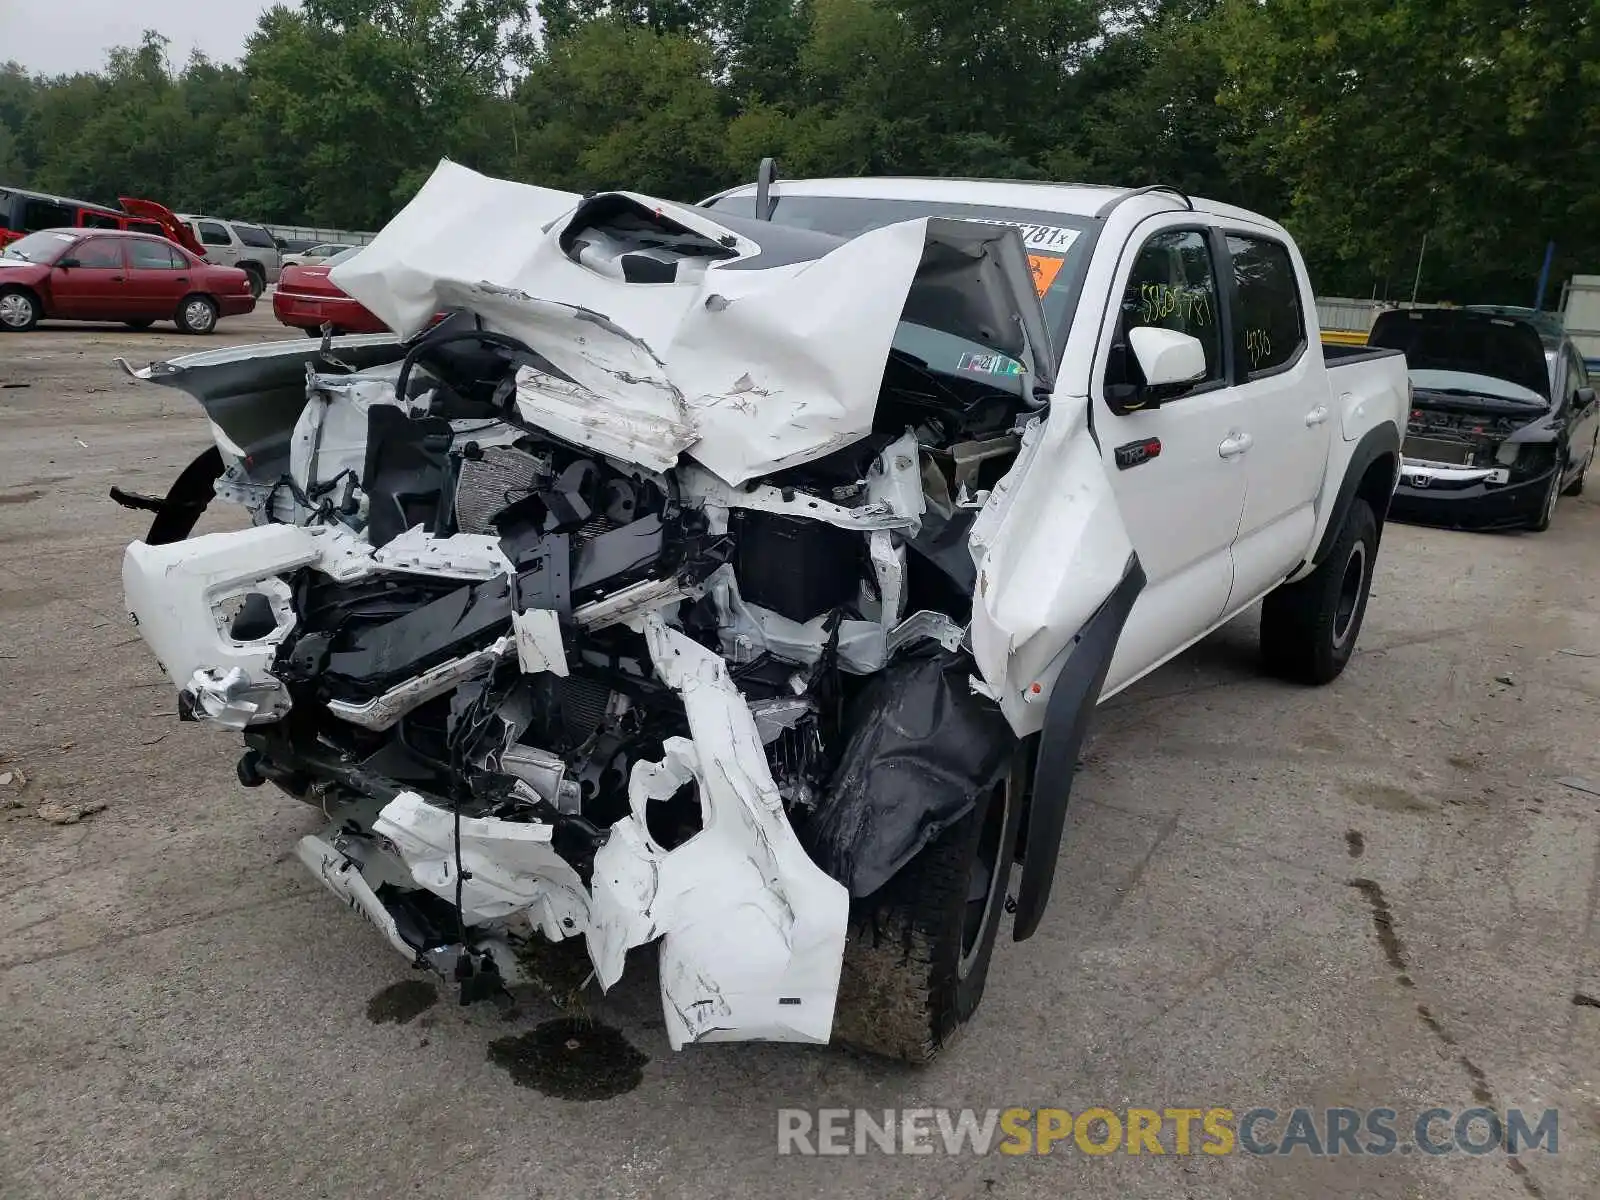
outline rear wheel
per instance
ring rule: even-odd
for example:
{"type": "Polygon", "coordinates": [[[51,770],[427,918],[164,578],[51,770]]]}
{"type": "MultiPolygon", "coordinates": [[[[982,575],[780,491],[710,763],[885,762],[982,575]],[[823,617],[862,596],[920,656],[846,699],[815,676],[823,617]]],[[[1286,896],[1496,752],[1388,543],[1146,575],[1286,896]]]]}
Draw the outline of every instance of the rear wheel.
{"type": "Polygon", "coordinates": [[[0,289],[0,330],[11,332],[27,332],[37,325],[40,315],[39,303],[32,293],[20,288],[0,289]]]}
{"type": "Polygon", "coordinates": [[[248,264],[242,268],[248,276],[251,293],[254,298],[259,299],[264,292],[266,285],[265,275],[261,268],[253,264],[248,264]]]}
{"type": "Polygon", "coordinates": [[[181,331],[192,334],[209,334],[214,330],[218,317],[218,309],[214,301],[203,295],[189,295],[180,303],[175,319],[176,323],[181,331]]]}
{"type": "Polygon", "coordinates": [[[1264,598],[1260,639],[1264,664],[1270,672],[1290,680],[1315,685],[1325,684],[1338,676],[1347,664],[1358,637],[1368,597],[1378,541],[1376,519],[1366,500],[1354,499],[1338,536],[1326,559],[1306,579],[1279,587],[1264,598]]]}
{"type": "Polygon", "coordinates": [[[834,1025],[833,1040],[856,1049],[913,1062],[929,1062],[976,1012],[983,993],[1002,915],[1026,789],[1026,758],[1020,746],[1005,777],[964,817],[937,837],[873,896],[852,903],[834,1025]]]}

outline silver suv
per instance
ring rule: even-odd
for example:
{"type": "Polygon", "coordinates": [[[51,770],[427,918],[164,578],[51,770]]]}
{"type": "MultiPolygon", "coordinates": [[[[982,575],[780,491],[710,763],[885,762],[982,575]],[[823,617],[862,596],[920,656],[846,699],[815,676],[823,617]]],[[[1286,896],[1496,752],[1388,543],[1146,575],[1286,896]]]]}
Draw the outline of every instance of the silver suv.
{"type": "Polygon", "coordinates": [[[262,227],[239,221],[178,213],[179,220],[189,227],[203,247],[207,261],[219,265],[240,267],[250,276],[252,293],[259,298],[267,285],[278,282],[282,266],[281,252],[272,235],[262,227]]]}

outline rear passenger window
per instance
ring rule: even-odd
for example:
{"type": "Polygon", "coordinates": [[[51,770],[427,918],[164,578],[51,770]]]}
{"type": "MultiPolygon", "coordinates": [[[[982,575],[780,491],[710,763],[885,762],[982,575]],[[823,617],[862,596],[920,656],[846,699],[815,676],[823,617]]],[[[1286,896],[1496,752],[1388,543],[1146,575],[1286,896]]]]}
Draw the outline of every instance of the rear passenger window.
{"type": "Polygon", "coordinates": [[[232,242],[227,230],[219,223],[208,221],[200,221],[196,223],[201,242],[206,245],[223,246],[231,246],[232,242]]]}
{"type": "Polygon", "coordinates": [[[1149,325],[1181,332],[1197,338],[1204,348],[1207,371],[1203,383],[1222,379],[1222,363],[1218,292],[1207,235],[1191,229],[1163,232],[1150,238],[1139,252],[1122,301],[1124,332],[1149,325]]]}
{"type": "Polygon", "coordinates": [[[1297,279],[1289,252],[1283,244],[1266,239],[1230,234],[1227,239],[1239,301],[1237,328],[1242,330],[1245,369],[1251,378],[1293,363],[1308,342],[1297,279]]]}
{"type": "Polygon", "coordinates": [[[187,266],[170,244],[140,238],[127,241],[132,266],[137,269],[177,270],[187,266]]]}
{"type": "Polygon", "coordinates": [[[276,244],[266,230],[257,227],[235,222],[231,226],[241,242],[245,245],[257,248],[276,249],[276,244]]]}

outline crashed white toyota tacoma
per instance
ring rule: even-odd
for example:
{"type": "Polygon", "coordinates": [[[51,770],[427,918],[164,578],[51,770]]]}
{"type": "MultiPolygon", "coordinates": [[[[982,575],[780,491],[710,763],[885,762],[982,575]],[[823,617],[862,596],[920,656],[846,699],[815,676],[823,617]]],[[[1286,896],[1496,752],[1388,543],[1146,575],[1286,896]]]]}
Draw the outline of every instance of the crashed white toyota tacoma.
{"type": "Polygon", "coordinates": [[[202,352],[135,372],[198,399],[216,440],[160,499],[113,493],[157,516],[123,564],[127,608],[180,694],[180,715],[242,731],[241,782],[275,784],[326,812],[327,827],[298,845],[304,865],[413,963],[459,982],[464,1002],[521,980],[537,939],[583,938],[600,987],[616,983],[630,949],[655,941],[669,1041],[837,1040],[915,1061],[933,1056],[976,1010],[1004,910],[1019,941],[1038,928],[1055,872],[1074,767],[1094,705],[1264,596],[1263,656],[1277,672],[1318,684],[1340,673],[1355,643],[1397,466],[1408,390],[1402,357],[1378,352],[1325,364],[1303,261],[1284,230],[1263,218],[1167,190],[914,180],[763,181],[692,207],[621,192],[582,197],[483,177],[446,162],[404,211],[333,278],[399,334],[202,352]],[[244,506],[248,528],[190,536],[212,496],[244,506]]]}

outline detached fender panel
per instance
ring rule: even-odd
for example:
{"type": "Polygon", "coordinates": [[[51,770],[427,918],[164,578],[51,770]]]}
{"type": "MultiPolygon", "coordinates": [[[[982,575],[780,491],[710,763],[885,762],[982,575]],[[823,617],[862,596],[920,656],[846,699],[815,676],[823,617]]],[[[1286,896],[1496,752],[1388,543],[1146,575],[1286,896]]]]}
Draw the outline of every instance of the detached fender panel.
{"type": "Polygon", "coordinates": [[[1027,835],[1013,931],[1014,940],[1022,941],[1035,933],[1049,899],[1077,762],[1092,713],[1098,702],[1109,665],[1132,606],[1146,584],[1146,577],[1135,553],[1128,558],[1121,581],[1078,632],[1052,690],[1047,707],[1035,767],[1032,799],[1026,815],[1027,835]]]}

